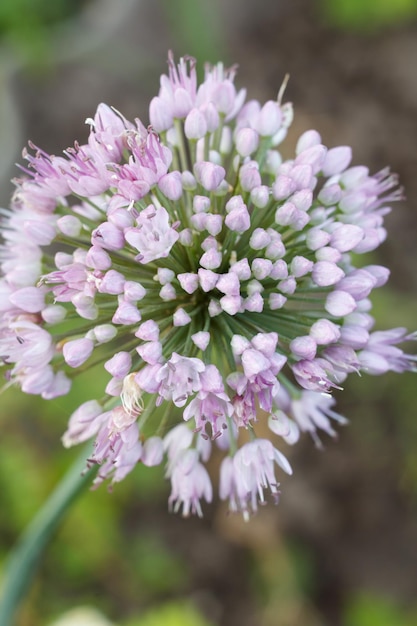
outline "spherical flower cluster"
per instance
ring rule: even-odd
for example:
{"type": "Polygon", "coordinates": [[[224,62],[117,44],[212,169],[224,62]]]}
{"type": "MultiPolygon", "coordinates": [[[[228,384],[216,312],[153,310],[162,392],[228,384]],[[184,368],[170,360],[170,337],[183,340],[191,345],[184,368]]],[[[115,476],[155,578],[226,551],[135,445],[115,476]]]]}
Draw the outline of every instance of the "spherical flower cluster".
{"type": "Polygon", "coordinates": [[[346,145],[327,149],[315,129],[305,132],[298,141],[294,158],[284,161],[277,148],[284,139],[293,116],[291,105],[271,100],[262,105],[234,87],[234,70],[225,70],[221,64],[206,68],[204,81],[198,86],[194,59],[182,58],[177,66],[170,55],[168,76],[162,76],[160,92],[150,103],[148,128],[137,119],[133,124],[112,108],[101,103],[90,125],[88,143],[67,149],[62,156],[53,156],[32,145],[24,155],[28,163],[16,189],[10,210],[3,211],[0,293],[0,355],[8,384],[17,383],[24,392],[51,399],[69,392],[73,375],[101,362],[108,378],[104,398],[87,400],[72,415],[62,441],[66,447],[94,438],[94,449],[88,462],[101,465],[95,482],[122,480],[139,462],[149,466],[165,462],[172,489],[169,501],[171,509],[202,515],[201,500],[212,500],[212,483],[205,466],[214,445],[225,454],[220,469],[220,497],[246,516],[264,502],[268,491],[276,500],[279,493],[276,471],[292,472],[288,461],[278,449],[279,438],[292,445],[305,430],[319,443],[318,429],[334,435],[333,423],[345,421],[335,410],[331,391],[340,387],[350,372],[375,374],[414,369],[415,357],[405,354],[397,344],[412,337],[402,328],[375,332],[369,295],[388,280],[389,270],[377,265],[354,266],[357,255],[376,249],[385,238],[384,220],[391,202],[402,197],[395,178],[387,169],[371,176],[365,166],[350,167],[351,151],[346,145]],[[257,419],[268,423],[271,438],[257,436],[257,419]]]}

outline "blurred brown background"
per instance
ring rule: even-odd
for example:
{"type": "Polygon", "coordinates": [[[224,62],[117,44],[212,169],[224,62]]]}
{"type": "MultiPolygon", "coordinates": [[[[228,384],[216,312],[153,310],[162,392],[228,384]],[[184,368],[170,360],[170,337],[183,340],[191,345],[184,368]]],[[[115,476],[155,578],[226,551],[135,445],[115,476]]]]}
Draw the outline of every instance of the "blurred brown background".
{"type": "MultiPolygon", "coordinates": [[[[204,520],[183,520],[166,512],[167,489],[160,470],[135,472],[109,496],[105,489],[83,495],[49,549],[34,586],[20,616],[19,626],[48,625],[75,606],[90,606],[119,626],[276,626],[412,626],[417,623],[417,463],[416,448],[417,434],[415,380],[412,374],[350,380],[339,400],[339,410],[352,420],[341,432],[338,441],[326,440],[324,452],[317,451],[309,439],[288,452],[296,474],[284,482],[280,506],[264,508],[248,525],[228,514],[218,502],[207,508],[204,520]]],[[[315,127],[329,146],[352,144],[355,164],[367,164],[373,173],[388,165],[399,175],[407,197],[387,219],[389,239],[372,257],[372,262],[388,265],[392,271],[390,284],[374,300],[379,327],[417,326],[417,1],[401,0],[395,3],[378,0],[226,0],[142,0],[57,2],[53,16],[44,1],[4,0],[0,13],[0,181],[0,203],[5,206],[14,187],[7,181],[18,173],[14,165],[28,139],[53,154],[88,136],[84,121],[102,100],[118,108],[128,118],[140,117],[147,125],[147,105],[159,87],[159,75],[166,70],[167,50],[196,56],[201,68],[205,60],[239,64],[237,84],[248,88],[248,98],[274,99],[285,74],[291,74],[285,98],[295,103],[295,120],[285,148],[288,157],[299,133],[315,127]]],[[[59,439],[72,408],[102,385],[93,373],[87,386],[80,381],[74,398],[47,403],[23,397],[17,390],[8,390],[0,399],[3,433],[0,454],[0,536],[2,557],[40,506],[74,455],[61,448],[59,439]]],[[[92,615],[83,618],[78,614],[72,625],[94,624],[92,615]]]]}

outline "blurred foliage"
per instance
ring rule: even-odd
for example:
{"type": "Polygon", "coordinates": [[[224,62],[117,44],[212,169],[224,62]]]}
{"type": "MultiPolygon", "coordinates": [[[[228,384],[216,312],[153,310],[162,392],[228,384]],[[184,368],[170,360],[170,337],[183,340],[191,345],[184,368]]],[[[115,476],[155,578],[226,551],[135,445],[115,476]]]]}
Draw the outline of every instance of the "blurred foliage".
{"type": "Polygon", "coordinates": [[[86,4],[89,0],[55,0],[51,1],[39,0],[0,0],[0,40],[12,46],[15,52],[31,65],[43,64],[48,60],[49,46],[49,29],[54,25],[76,14],[78,10],[86,4]]]}
{"type": "Polygon", "coordinates": [[[212,622],[207,621],[195,607],[190,602],[171,602],[150,610],[146,612],[143,616],[133,618],[128,620],[127,622],[123,622],[123,626],[209,626],[213,626],[212,622]]]}
{"type": "Polygon", "coordinates": [[[320,0],[322,11],[327,21],[341,28],[367,32],[371,32],[385,26],[406,21],[417,17],[417,0],[320,0]]]}
{"type": "Polygon", "coordinates": [[[370,594],[361,593],[351,599],[346,610],[346,616],[344,626],[415,626],[417,623],[417,606],[410,610],[404,610],[388,599],[369,593],[370,594]]]}
{"type": "MultiPolygon", "coordinates": [[[[176,41],[179,53],[186,50],[189,55],[213,63],[221,59],[227,63],[227,56],[226,39],[221,18],[217,4],[220,0],[213,0],[209,2],[202,0],[160,0],[166,17],[169,21],[170,30],[176,41]]],[[[200,63],[196,70],[200,73],[204,67],[200,63]]]]}

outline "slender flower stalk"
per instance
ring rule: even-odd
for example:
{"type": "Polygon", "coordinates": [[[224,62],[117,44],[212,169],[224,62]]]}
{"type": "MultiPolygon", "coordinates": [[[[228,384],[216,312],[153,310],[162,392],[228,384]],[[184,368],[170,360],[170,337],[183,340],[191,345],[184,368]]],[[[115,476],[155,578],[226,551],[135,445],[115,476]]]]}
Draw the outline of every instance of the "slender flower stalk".
{"type": "Polygon", "coordinates": [[[94,483],[121,481],[139,462],[149,466],[166,462],[166,475],[173,484],[169,502],[171,510],[202,515],[201,500],[212,501],[212,484],[205,466],[214,445],[225,453],[220,475],[220,496],[247,518],[270,493],[278,500],[277,470],[291,474],[291,466],[278,448],[280,438],[293,445],[306,430],[319,445],[319,429],[332,436],[344,418],[334,411],[333,389],[341,389],[348,374],[415,370],[416,357],[404,353],[398,345],[415,337],[402,328],[375,332],[370,299],[371,291],[387,282],[389,270],[378,265],[355,267],[356,256],[376,249],[385,239],[384,219],[392,203],[403,196],[388,168],[372,176],[365,166],[351,166],[350,147],[325,148],[317,131],[311,129],[300,136],[293,159],[283,160],[279,149],[293,118],[292,106],[280,98],[263,103],[246,99],[246,91],[235,89],[235,69],[207,66],[203,82],[198,85],[194,59],[185,57],[176,65],[170,54],[168,75],[162,75],[159,94],[150,101],[149,125],[126,120],[121,113],[101,103],[91,120],[88,142],[66,149],[62,156],[52,156],[30,143],[10,209],[2,211],[0,302],[0,354],[7,385],[18,384],[24,392],[50,399],[69,393],[74,376],[99,362],[107,379],[102,398],[91,398],[72,414],[62,442],[67,447],[95,438],[94,450],[86,464],[100,466],[94,483]],[[257,419],[267,419],[272,439],[257,437],[257,419]]]}

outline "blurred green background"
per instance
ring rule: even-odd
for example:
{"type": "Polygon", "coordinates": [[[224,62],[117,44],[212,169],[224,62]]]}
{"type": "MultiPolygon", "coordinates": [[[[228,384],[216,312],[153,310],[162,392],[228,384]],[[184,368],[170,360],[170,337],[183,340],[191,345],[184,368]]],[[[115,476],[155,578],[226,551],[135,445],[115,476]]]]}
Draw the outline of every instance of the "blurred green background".
{"type": "MultiPolygon", "coordinates": [[[[289,453],[296,475],[284,482],[280,507],[266,507],[247,525],[215,501],[202,520],[185,520],[167,513],[168,488],[161,469],[137,469],[109,495],[105,487],[83,494],[53,540],[19,616],[17,626],[253,626],[412,626],[417,623],[417,460],[416,381],[411,374],[349,380],[338,407],[351,421],[336,441],[326,441],[323,454],[308,439],[289,453]]],[[[87,133],[82,121],[93,114],[98,101],[106,101],[131,118],[138,116],[146,123],[148,102],[158,89],[159,75],[165,70],[167,50],[196,56],[202,67],[205,60],[239,64],[238,85],[247,87],[249,96],[264,99],[275,97],[285,72],[292,74],[286,96],[295,103],[295,121],[287,143],[288,157],[298,133],[317,127],[327,145],[352,144],[355,163],[366,163],[374,172],[388,164],[399,173],[408,198],[387,220],[390,238],[368,261],[392,267],[390,286],[375,295],[374,304],[379,327],[416,326],[417,298],[416,245],[417,219],[417,71],[417,0],[229,0],[226,4],[216,0],[127,0],[117,3],[106,0],[2,0],[0,7],[0,201],[7,206],[20,152],[28,139],[56,154],[76,140],[84,141],[87,133]]],[[[76,384],[70,397],[47,403],[9,388],[0,398],[2,437],[0,453],[0,547],[2,564],[8,551],[79,452],[62,449],[60,439],[71,411],[83,401],[102,394],[101,371],[92,371],[76,384]]]]}

